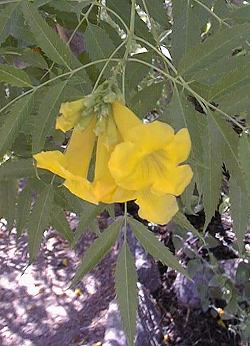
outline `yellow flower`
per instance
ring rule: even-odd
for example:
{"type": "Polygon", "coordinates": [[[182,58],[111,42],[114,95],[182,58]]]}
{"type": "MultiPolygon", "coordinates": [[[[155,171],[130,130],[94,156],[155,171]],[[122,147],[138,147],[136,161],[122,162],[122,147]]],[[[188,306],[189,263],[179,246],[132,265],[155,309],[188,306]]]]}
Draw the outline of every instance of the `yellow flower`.
{"type": "Polygon", "coordinates": [[[148,124],[144,124],[133,114],[133,122],[128,121],[132,112],[124,106],[116,105],[118,112],[114,112],[114,117],[118,128],[123,138],[123,142],[117,145],[111,155],[109,163],[109,169],[117,185],[125,189],[134,191],[136,198],[136,203],[140,206],[139,215],[143,218],[145,218],[152,222],[161,224],[166,223],[174,216],[178,209],[177,201],[175,197],[181,194],[192,179],[192,171],[189,165],[179,165],[189,157],[191,145],[189,134],[187,129],[182,129],[175,135],[173,129],[168,125],[158,121],[148,124]]]}
{"type": "MultiPolygon", "coordinates": [[[[81,130],[76,126],[73,131],[67,148],[65,153],[58,151],[52,151],[42,152],[34,155],[38,168],[46,169],[59,176],[65,179],[64,186],[72,193],[80,198],[93,203],[104,202],[104,203],[123,202],[134,199],[134,194],[116,185],[114,180],[109,171],[108,164],[112,150],[114,149],[115,144],[119,143],[121,137],[115,124],[111,114],[105,121],[106,124],[105,129],[98,137],[95,133],[97,123],[96,118],[93,114],[93,119],[85,129],[81,130]],[[88,180],[89,168],[95,145],[96,145],[95,170],[93,181],[88,180]]],[[[68,124],[76,119],[75,113],[66,111],[68,124]]],[[[64,104],[67,110],[71,109],[70,103],[64,104]]],[[[65,117],[65,112],[60,116],[58,121],[60,122],[61,117],[65,117]]]]}
{"type": "MultiPolygon", "coordinates": [[[[108,118],[107,118],[105,130],[99,135],[97,139],[95,163],[95,169],[94,178],[92,184],[92,190],[95,197],[97,201],[105,203],[123,202],[135,199],[134,191],[130,191],[121,187],[116,184],[114,179],[111,175],[109,170],[108,163],[112,152],[116,144],[121,141],[121,136],[117,128],[112,115],[110,114],[108,118]]],[[[85,199],[85,190],[86,186],[84,183],[84,179],[80,175],[76,175],[66,181],[65,185],[72,193],[76,195],[80,198],[85,199]]]]}
{"type": "Polygon", "coordinates": [[[46,169],[59,176],[65,179],[64,185],[67,187],[71,185],[71,181],[77,177],[81,177],[82,191],[84,188],[84,194],[82,193],[81,197],[86,200],[93,203],[98,203],[94,195],[92,185],[87,179],[90,161],[92,156],[93,150],[95,144],[96,138],[94,131],[96,121],[95,117],[84,130],[74,128],[70,141],[65,153],[58,151],[52,151],[42,152],[34,155],[34,157],[37,162],[37,167],[40,168],[46,169]]]}
{"type": "Polygon", "coordinates": [[[105,202],[103,203],[125,202],[134,199],[140,208],[139,215],[152,222],[163,224],[168,222],[178,210],[176,196],[180,195],[192,179],[192,171],[189,165],[181,165],[189,156],[191,144],[187,129],[183,129],[175,134],[173,129],[168,125],[158,121],[148,124],[144,124],[129,109],[119,102],[112,102],[112,114],[98,117],[94,113],[92,117],[85,117],[83,122],[82,113],[85,107],[83,99],[62,104],[60,111],[62,115],[57,119],[56,127],[64,132],[73,128],[72,135],[65,153],[58,151],[41,152],[33,156],[37,162],[37,167],[49,170],[65,179],[64,184],[73,194],[87,201],[94,203],[105,202]],[[94,176],[91,182],[89,178],[90,163],[95,150],[96,154],[94,160],[94,176]],[[85,129],[80,128],[84,123],[85,129]]]}
{"type": "Polygon", "coordinates": [[[56,123],[56,129],[58,129],[64,132],[70,130],[77,124],[80,119],[82,112],[84,108],[84,99],[80,99],[75,101],[62,103],[59,113],[61,115],[57,118],[56,123]]]}

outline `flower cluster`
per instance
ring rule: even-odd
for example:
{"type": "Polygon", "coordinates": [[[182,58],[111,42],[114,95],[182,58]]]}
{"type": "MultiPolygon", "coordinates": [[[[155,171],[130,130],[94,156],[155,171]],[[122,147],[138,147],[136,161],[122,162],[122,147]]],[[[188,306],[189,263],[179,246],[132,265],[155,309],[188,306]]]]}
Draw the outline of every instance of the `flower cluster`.
{"type": "Polygon", "coordinates": [[[94,110],[92,114],[85,112],[86,106],[85,98],[72,102],[66,102],[61,105],[60,114],[56,122],[56,128],[64,132],[73,129],[71,137],[65,153],[58,151],[46,151],[34,155],[38,167],[48,170],[65,179],[64,186],[77,196],[96,205],[100,202],[106,203],[123,202],[134,200],[139,206],[139,216],[154,223],[165,224],[179,211],[176,197],[180,195],[192,179],[192,171],[189,165],[183,163],[189,156],[191,145],[188,129],[182,129],[175,134],[173,129],[168,125],[159,121],[155,121],[151,123],[144,123],[130,110],[119,101],[113,101],[109,106],[109,115],[100,117],[94,110]],[[91,168],[94,164],[94,173],[91,179],[91,168]]]}

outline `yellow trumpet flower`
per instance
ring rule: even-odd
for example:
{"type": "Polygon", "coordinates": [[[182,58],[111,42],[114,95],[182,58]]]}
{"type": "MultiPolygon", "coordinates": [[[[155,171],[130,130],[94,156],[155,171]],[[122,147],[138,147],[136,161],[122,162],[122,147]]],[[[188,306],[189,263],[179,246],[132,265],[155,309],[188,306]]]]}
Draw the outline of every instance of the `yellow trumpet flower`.
{"type": "Polygon", "coordinates": [[[98,203],[94,195],[91,183],[87,179],[90,161],[91,159],[96,139],[96,136],[94,130],[96,123],[95,116],[84,130],[74,128],[70,141],[65,153],[63,153],[57,150],[53,151],[42,152],[34,155],[34,157],[37,162],[37,167],[40,168],[46,169],[59,176],[65,179],[64,185],[66,186],[76,177],[81,177],[81,183],[84,187],[84,196],[82,193],[82,198],[93,203],[98,203]]]}
{"type": "Polygon", "coordinates": [[[80,118],[85,105],[84,103],[84,99],[80,99],[75,101],[62,103],[59,112],[59,117],[57,117],[56,124],[55,128],[65,132],[72,129],[78,122],[80,118]]]}
{"type": "Polygon", "coordinates": [[[128,117],[130,118],[132,112],[124,106],[117,104],[114,114],[115,121],[124,141],[117,145],[111,155],[109,162],[109,169],[117,185],[125,189],[134,191],[136,198],[136,203],[140,206],[139,215],[143,218],[147,219],[152,222],[163,224],[169,222],[178,210],[177,200],[175,196],[179,196],[190,182],[193,174],[189,165],[179,165],[188,158],[191,147],[190,137],[187,129],[182,129],[175,134],[173,129],[168,125],[159,121],[148,124],[144,124],[134,115],[133,122],[127,121],[128,117]]]}
{"type": "Polygon", "coordinates": [[[159,121],[148,124],[144,124],[134,113],[121,103],[117,101],[112,103],[112,114],[102,117],[95,115],[89,118],[85,117],[85,128],[81,130],[81,122],[84,109],[84,99],[62,104],[60,111],[62,115],[57,119],[56,128],[66,131],[73,128],[72,135],[65,153],[58,151],[41,152],[33,156],[37,162],[37,167],[49,170],[65,179],[64,185],[75,195],[89,202],[98,204],[99,202],[110,203],[134,200],[140,206],[139,215],[152,222],[161,224],[168,223],[178,210],[176,196],[180,195],[192,179],[192,171],[189,165],[183,163],[189,156],[191,145],[188,129],[182,129],[175,134],[173,129],[168,125],[159,121]],[[95,168],[93,181],[88,180],[89,168],[95,145],[96,145],[95,168]]]}

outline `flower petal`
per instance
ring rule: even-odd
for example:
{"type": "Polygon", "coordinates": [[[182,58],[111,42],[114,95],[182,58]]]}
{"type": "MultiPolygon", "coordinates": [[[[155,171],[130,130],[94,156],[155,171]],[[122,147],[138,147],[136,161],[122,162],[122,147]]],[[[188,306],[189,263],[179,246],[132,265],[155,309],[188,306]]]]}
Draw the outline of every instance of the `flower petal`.
{"type": "Polygon", "coordinates": [[[174,139],[174,131],[171,126],[164,123],[158,122],[160,121],[156,121],[148,124],[143,124],[143,123],[138,126],[134,127],[128,131],[127,136],[127,140],[132,142],[136,144],[140,149],[147,153],[150,153],[162,149],[163,147],[174,139]]]}
{"type": "Polygon", "coordinates": [[[140,119],[128,108],[121,103],[117,101],[112,103],[113,116],[117,127],[120,133],[124,140],[128,139],[127,138],[127,134],[130,129],[142,123],[140,119]]]}
{"type": "Polygon", "coordinates": [[[178,164],[183,162],[186,161],[190,153],[191,147],[191,141],[189,133],[187,129],[183,128],[177,132],[172,141],[166,146],[165,150],[167,151],[168,157],[171,160],[178,164]]]}
{"type": "Polygon", "coordinates": [[[102,201],[111,200],[114,191],[116,187],[115,181],[111,175],[109,170],[108,163],[111,153],[111,148],[107,146],[106,139],[106,135],[104,134],[98,137],[96,155],[95,169],[94,186],[94,190],[97,200],[102,201]]]}
{"type": "Polygon", "coordinates": [[[151,182],[151,176],[147,173],[150,173],[147,167],[145,167],[145,161],[141,160],[142,152],[138,151],[134,143],[128,142],[124,142],[117,145],[111,155],[109,162],[109,167],[111,174],[115,180],[116,184],[125,189],[132,190],[138,190],[147,187],[151,182]]]}
{"type": "Polygon", "coordinates": [[[37,167],[39,168],[46,169],[50,171],[55,174],[56,174],[65,179],[69,177],[71,177],[71,173],[64,167],[64,154],[59,151],[50,151],[44,152],[44,151],[34,155],[33,156],[37,162],[37,167]]]}
{"type": "Polygon", "coordinates": [[[178,211],[178,205],[175,197],[171,195],[167,194],[160,196],[154,194],[149,190],[145,190],[138,193],[136,201],[140,208],[138,213],[140,217],[154,223],[165,224],[169,222],[178,211]]]}
{"type": "Polygon", "coordinates": [[[71,138],[68,146],[65,153],[65,158],[64,162],[65,168],[69,170],[72,174],[80,176],[86,178],[88,173],[88,170],[93,151],[94,146],[96,139],[95,132],[94,134],[94,129],[96,122],[94,118],[86,129],[82,130],[76,128],[73,130],[71,138]]]}
{"type": "Polygon", "coordinates": [[[156,179],[152,187],[152,191],[157,194],[168,193],[166,194],[171,194],[177,196],[178,196],[183,193],[183,192],[187,186],[191,181],[193,174],[191,167],[188,165],[182,165],[180,166],[175,166],[171,168],[170,168],[164,172],[164,176],[160,177],[156,179]]]}
{"type": "Polygon", "coordinates": [[[64,186],[72,193],[78,197],[94,204],[98,204],[98,202],[94,194],[92,185],[91,184],[87,179],[74,176],[76,177],[72,177],[72,179],[66,179],[64,183],[64,186]]]}
{"type": "Polygon", "coordinates": [[[79,120],[83,109],[84,109],[84,99],[80,99],[72,102],[66,102],[61,104],[60,111],[58,112],[62,115],[59,115],[56,121],[56,129],[60,129],[61,131],[65,132],[73,128],[79,120]]]}
{"type": "Polygon", "coordinates": [[[68,146],[64,154],[59,151],[51,151],[43,152],[33,155],[37,162],[37,167],[49,170],[53,173],[58,175],[65,179],[71,178],[75,175],[85,178],[87,177],[89,165],[91,158],[96,137],[93,131],[95,124],[95,120],[94,118],[90,125],[84,130],[74,129],[68,146]]]}

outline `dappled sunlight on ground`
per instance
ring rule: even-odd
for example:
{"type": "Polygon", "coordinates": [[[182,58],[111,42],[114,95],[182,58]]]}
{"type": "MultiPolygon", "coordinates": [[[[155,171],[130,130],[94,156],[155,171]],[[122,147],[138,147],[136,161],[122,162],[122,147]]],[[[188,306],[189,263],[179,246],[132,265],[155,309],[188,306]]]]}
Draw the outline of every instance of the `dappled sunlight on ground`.
{"type": "Polygon", "coordinates": [[[112,273],[116,255],[115,250],[103,260],[101,264],[85,277],[77,289],[67,289],[73,276],[81,256],[95,237],[91,234],[85,234],[75,252],[69,247],[68,243],[60,238],[55,231],[50,230],[45,233],[46,242],[42,246],[43,250],[34,264],[28,266],[27,243],[27,236],[23,235],[17,242],[14,229],[9,236],[4,224],[0,229],[0,345],[5,346],[19,345],[26,346],[48,346],[85,345],[102,340],[107,308],[109,303],[113,298],[114,294],[112,273]]]}

